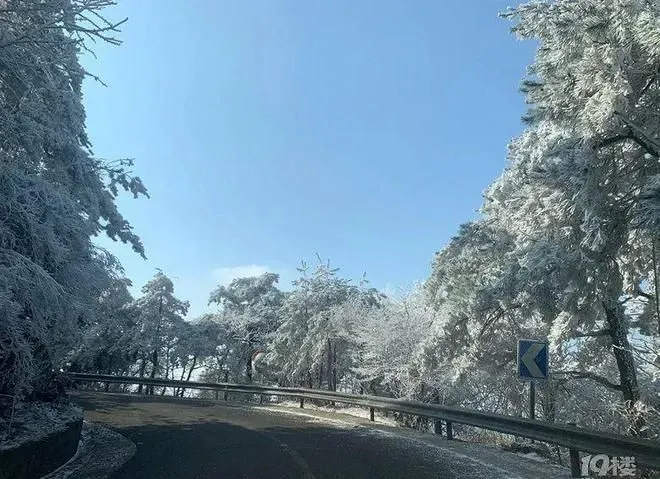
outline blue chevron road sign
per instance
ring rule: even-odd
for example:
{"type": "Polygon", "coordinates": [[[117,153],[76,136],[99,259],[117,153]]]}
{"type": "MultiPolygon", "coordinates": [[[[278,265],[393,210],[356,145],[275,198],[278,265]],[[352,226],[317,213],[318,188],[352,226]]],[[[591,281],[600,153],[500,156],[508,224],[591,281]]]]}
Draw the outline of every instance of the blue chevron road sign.
{"type": "Polygon", "coordinates": [[[519,339],[517,351],[518,365],[518,374],[519,378],[524,380],[541,379],[547,379],[549,374],[548,359],[549,361],[548,347],[548,343],[542,341],[526,339],[519,339]]]}

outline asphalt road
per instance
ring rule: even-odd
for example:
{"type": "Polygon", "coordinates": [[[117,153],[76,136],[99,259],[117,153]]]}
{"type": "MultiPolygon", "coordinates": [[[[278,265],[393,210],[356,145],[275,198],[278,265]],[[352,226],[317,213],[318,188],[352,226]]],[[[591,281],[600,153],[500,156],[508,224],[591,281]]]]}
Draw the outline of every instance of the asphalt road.
{"type": "Polygon", "coordinates": [[[375,426],[354,417],[269,407],[265,408],[223,402],[77,392],[72,396],[84,407],[86,419],[108,426],[132,440],[138,446],[136,455],[111,477],[118,479],[133,478],[185,479],[246,478],[415,478],[471,479],[480,478],[568,478],[568,471],[503,451],[498,448],[446,440],[433,435],[383,426],[375,426]]]}

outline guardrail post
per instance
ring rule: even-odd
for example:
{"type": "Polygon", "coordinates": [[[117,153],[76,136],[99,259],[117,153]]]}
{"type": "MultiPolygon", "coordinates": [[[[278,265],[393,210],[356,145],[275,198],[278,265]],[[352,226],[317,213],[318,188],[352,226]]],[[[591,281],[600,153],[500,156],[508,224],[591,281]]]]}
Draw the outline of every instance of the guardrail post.
{"type": "Polygon", "coordinates": [[[369,411],[370,415],[370,421],[373,422],[375,421],[375,417],[374,416],[375,412],[373,407],[370,407],[369,411]]]}
{"type": "MultiPolygon", "coordinates": [[[[434,434],[442,435],[442,423],[440,419],[434,419],[434,434]]],[[[436,404],[440,404],[440,397],[437,391],[434,397],[434,403],[436,404]]]]}
{"type": "MultiPolygon", "coordinates": [[[[571,474],[571,478],[578,478],[582,477],[581,471],[580,458],[580,451],[573,449],[569,449],[569,454],[571,474]]],[[[566,425],[572,426],[576,426],[576,423],[570,422],[566,425]]]]}
{"type": "Polygon", "coordinates": [[[215,400],[218,400],[219,399],[218,390],[215,390],[215,400]]]}
{"type": "Polygon", "coordinates": [[[447,436],[447,440],[452,440],[453,438],[453,429],[452,422],[448,421],[446,421],[446,428],[447,436]]]}
{"type": "Polygon", "coordinates": [[[580,455],[579,451],[570,448],[569,453],[570,460],[571,478],[579,478],[583,476],[581,474],[580,455]]]}
{"type": "Polygon", "coordinates": [[[303,408],[304,408],[304,397],[300,397],[300,406],[298,407],[303,408]]]}
{"type": "Polygon", "coordinates": [[[435,419],[434,422],[434,434],[441,435],[442,435],[442,421],[438,419],[435,419]]]}

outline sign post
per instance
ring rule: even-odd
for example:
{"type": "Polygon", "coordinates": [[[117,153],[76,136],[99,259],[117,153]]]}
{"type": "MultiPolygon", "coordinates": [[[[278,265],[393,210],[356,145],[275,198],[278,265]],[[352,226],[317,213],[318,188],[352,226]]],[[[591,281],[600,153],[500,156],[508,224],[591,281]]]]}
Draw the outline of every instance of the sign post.
{"type": "Polygon", "coordinates": [[[539,379],[544,380],[548,379],[549,373],[549,369],[548,364],[549,360],[548,349],[548,343],[543,341],[527,339],[519,339],[517,348],[518,368],[518,377],[522,380],[526,380],[530,381],[529,412],[529,419],[535,419],[535,380],[539,379]]]}

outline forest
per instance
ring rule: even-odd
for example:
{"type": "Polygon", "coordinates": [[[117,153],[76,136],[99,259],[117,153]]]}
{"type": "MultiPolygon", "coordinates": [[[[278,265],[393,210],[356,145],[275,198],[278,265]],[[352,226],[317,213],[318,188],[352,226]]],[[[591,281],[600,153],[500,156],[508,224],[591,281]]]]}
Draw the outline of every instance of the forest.
{"type": "MultiPolygon", "coordinates": [[[[504,172],[486,189],[478,216],[465,224],[432,256],[430,276],[406,293],[390,298],[369,285],[366,276],[356,281],[341,276],[341,270],[321,256],[301,265],[293,285],[280,285],[277,273],[238,279],[207,293],[215,313],[187,319],[188,301],[176,295],[172,280],[161,270],[133,298],[130,281],[114,256],[94,243],[99,234],[131,245],[137,255],[147,255],[138,234],[120,212],[115,201],[121,193],[148,198],[147,187],[131,173],[132,160],[106,160],[95,157],[86,132],[82,81],[102,81],[81,66],[80,56],[97,42],[119,44],[117,23],[108,22],[102,13],[112,0],[0,0],[0,395],[23,401],[55,398],[57,370],[210,381],[253,382],[384,395],[522,416],[527,414],[527,384],[516,377],[516,342],[519,337],[549,341],[551,378],[538,384],[538,419],[657,439],[660,433],[660,314],[658,275],[660,218],[660,3],[648,0],[563,0],[527,3],[501,14],[519,38],[539,45],[520,88],[528,105],[523,132],[509,144],[504,172]],[[254,369],[252,357],[259,350],[266,354],[254,369]]],[[[186,394],[152,387],[137,391],[146,394],[186,394]]]]}

